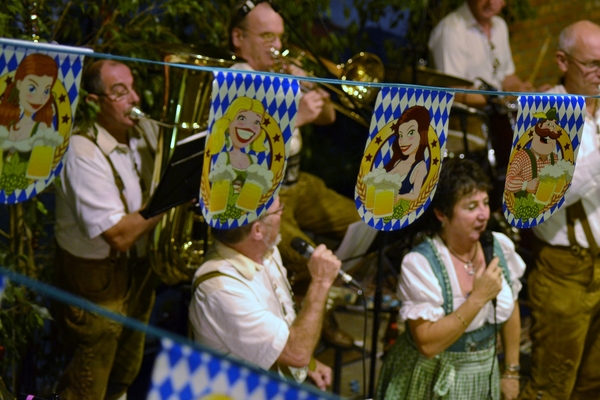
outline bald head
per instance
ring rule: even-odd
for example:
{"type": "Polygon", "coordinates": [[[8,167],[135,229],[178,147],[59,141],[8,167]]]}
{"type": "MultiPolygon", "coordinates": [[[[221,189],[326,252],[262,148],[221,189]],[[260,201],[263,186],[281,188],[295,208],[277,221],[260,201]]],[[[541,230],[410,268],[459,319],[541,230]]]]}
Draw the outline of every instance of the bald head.
{"type": "Polygon", "coordinates": [[[271,6],[268,2],[262,2],[257,4],[233,27],[230,32],[232,49],[236,55],[247,61],[255,70],[265,71],[270,70],[273,64],[273,59],[270,48],[274,48],[280,51],[282,46],[281,37],[284,33],[284,23],[282,18],[271,6]]]}
{"type": "Polygon", "coordinates": [[[582,45],[582,42],[589,38],[592,39],[600,37],[600,26],[588,20],[582,20],[565,27],[560,33],[558,45],[558,49],[571,54],[575,48],[582,45]]]}
{"type": "Polygon", "coordinates": [[[559,47],[556,53],[556,58],[558,66],[563,73],[563,84],[568,93],[592,96],[599,94],[600,76],[600,26],[590,21],[583,20],[574,23],[564,28],[559,37],[559,47]]]}

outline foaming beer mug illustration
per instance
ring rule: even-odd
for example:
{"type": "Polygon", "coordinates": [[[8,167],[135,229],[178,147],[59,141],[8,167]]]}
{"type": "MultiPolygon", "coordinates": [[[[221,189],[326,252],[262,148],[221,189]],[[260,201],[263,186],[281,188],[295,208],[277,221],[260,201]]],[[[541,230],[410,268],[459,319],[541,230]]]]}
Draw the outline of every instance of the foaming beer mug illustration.
{"type": "Polygon", "coordinates": [[[31,179],[46,179],[50,174],[52,167],[54,158],[55,146],[38,145],[33,148],[26,173],[26,176],[31,179]]]}
{"type": "Polygon", "coordinates": [[[549,203],[555,191],[559,179],[562,175],[562,169],[557,165],[547,165],[540,171],[539,176],[539,183],[534,198],[535,202],[545,205],[549,203]]]}
{"type": "Polygon", "coordinates": [[[209,209],[211,213],[218,214],[224,212],[227,208],[227,207],[231,184],[236,175],[231,164],[217,164],[213,170],[209,175],[209,181],[212,182],[209,205],[209,209]]]}
{"type": "Polygon", "coordinates": [[[573,176],[574,169],[574,165],[567,160],[561,159],[555,164],[561,169],[561,173],[557,181],[554,191],[555,195],[561,193],[564,189],[566,183],[571,181],[573,176]]]}
{"type": "Polygon", "coordinates": [[[381,218],[393,215],[396,194],[400,188],[402,182],[400,177],[396,174],[391,174],[383,172],[373,179],[374,193],[373,215],[378,218],[381,218]]]}
{"type": "Polygon", "coordinates": [[[33,144],[32,150],[26,173],[27,178],[34,179],[46,179],[51,173],[54,162],[56,147],[63,143],[63,137],[52,128],[47,128],[39,131],[36,135],[30,139],[33,144]]]}
{"type": "Polygon", "coordinates": [[[263,194],[269,190],[273,177],[273,172],[268,169],[256,164],[248,166],[247,172],[247,176],[236,203],[236,207],[249,212],[255,211],[263,194]]]}
{"type": "Polygon", "coordinates": [[[363,181],[366,187],[365,206],[365,210],[373,210],[375,198],[375,190],[374,181],[375,177],[382,173],[385,173],[385,171],[382,167],[371,171],[364,176],[363,181]]]}

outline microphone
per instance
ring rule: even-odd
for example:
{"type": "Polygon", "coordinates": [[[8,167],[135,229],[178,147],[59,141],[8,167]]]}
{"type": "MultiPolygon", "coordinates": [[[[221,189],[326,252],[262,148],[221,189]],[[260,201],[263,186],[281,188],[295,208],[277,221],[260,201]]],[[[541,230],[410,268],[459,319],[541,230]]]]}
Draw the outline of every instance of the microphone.
{"type": "MultiPolygon", "coordinates": [[[[313,246],[309,243],[299,237],[294,237],[291,241],[291,247],[301,255],[306,258],[310,258],[315,250],[313,246]]],[[[353,277],[346,273],[342,269],[338,269],[338,274],[341,278],[344,283],[354,286],[362,291],[362,287],[360,285],[353,277]]]]}
{"type": "MultiPolygon", "coordinates": [[[[486,230],[480,235],[480,241],[485,260],[486,266],[487,267],[493,258],[493,251],[494,243],[492,231],[486,230]]],[[[495,309],[497,301],[495,297],[491,300],[493,305],[495,309]]]]}

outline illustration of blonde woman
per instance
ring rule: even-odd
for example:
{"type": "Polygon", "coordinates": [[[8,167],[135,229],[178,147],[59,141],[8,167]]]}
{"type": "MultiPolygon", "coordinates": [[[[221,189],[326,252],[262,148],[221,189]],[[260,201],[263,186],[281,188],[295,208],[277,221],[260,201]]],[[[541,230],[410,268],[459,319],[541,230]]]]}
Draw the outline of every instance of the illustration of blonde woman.
{"type": "Polygon", "coordinates": [[[271,188],[273,175],[268,168],[258,165],[256,157],[248,152],[248,148],[255,152],[263,152],[267,150],[265,145],[266,133],[262,125],[266,110],[260,101],[246,97],[238,97],[230,105],[222,117],[216,121],[210,136],[208,146],[211,154],[219,154],[208,178],[212,184],[211,193],[210,210],[214,215],[226,211],[228,205],[247,211],[254,211],[258,206],[258,202],[263,193],[271,188]]]}

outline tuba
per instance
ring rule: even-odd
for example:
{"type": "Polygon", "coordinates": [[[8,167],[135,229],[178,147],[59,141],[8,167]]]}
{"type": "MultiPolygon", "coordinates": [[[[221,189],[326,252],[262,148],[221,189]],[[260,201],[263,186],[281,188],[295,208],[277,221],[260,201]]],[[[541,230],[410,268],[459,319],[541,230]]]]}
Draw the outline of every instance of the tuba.
{"type": "MultiPolygon", "coordinates": [[[[310,53],[292,45],[287,49],[280,51],[271,47],[271,53],[274,60],[274,72],[289,73],[291,64],[303,69],[306,60],[323,65],[329,72],[342,81],[377,83],[384,80],[385,71],[383,63],[377,55],[365,52],[361,52],[351,58],[344,64],[337,64],[322,57],[316,58],[310,53]]],[[[369,122],[360,114],[359,109],[366,111],[369,115],[373,113],[371,105],[379,90],[374,87],[352,84],[341,84],[341,89],[333,85],[322,83],[321,85],[338,96],[339,102],[332,102],[332,106],[338,111],[364,126],[369,128],[369,122]]],[[[307,75],[313,75],[310,71],[307,75]]]]}
{"type": "MultiPolygon", "coordinates": [[[[154,189],[158,183],[176,146],[177,142],[207,129],[211,98],[213,76],[212,72],[165,65],[164,70],[165,81],[162,117],[156,155],[154,173],[152,185],[154,189]]],[[[154,270],[165,284],[172,285],[183,282],[191,282],[196,269],[202,264],[209,244],[209,229],[202,215],[199,205],[188,203],[173,208],[166,212],[152,233],[149,243],[149,259],[154,270]]],[[[163,58],[165,62],[186,65],[195,65],[228,68],[236,62],[235,55],[222,55],[222,52],[204,50],[199,54],[191,47],[174,50],[163,58]]]]}

